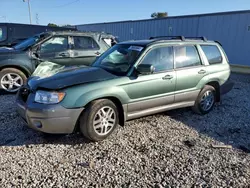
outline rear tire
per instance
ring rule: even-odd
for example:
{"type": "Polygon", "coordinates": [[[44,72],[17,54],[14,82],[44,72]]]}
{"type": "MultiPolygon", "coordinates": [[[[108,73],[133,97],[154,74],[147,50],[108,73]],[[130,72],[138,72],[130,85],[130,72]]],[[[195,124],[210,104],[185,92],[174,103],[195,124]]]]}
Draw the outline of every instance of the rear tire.
{"type": "Polygon", "coordinates": [[[111,101],[106,99],[102,99],[91,102],[83,112],[80,118],[80,129],[82,134],[87,138],[92,141],[100,141],[105,139],[110,135],[111,135],[117,126],[119,121],[119,117],[117,108],[115,104],[111,101]]]}
{"type": "Polygon", "coordinates": [[[198,96],[195,102],[195,104],[192,108],[192,109],[195,113],[203,115],[208,113],[213,109],[216,99],[216,92],[215,88],[209,85],[206,85],[202,90],[198,96]]]}
{"type": "Polygon", "coordinates": [[[10,93],[14,93],[18,91],[21,86],[26,83],[27,79],[26,75],[21,71],[17,69],[13,68],[4,68],[0,73],[0,89],[2,89],[10,93]]]}

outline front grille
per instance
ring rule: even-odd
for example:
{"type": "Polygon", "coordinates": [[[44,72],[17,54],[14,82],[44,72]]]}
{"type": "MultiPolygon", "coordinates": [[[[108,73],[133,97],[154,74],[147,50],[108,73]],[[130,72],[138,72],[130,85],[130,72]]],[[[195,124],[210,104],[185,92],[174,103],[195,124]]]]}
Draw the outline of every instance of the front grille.
{"type": "Polygon", "coordinates": [[[21,99],[25,102],[26,102],[30,93],[30,91],[29,87],[25,86],[21,88],[20,87],[19,95],[21,99]]]}

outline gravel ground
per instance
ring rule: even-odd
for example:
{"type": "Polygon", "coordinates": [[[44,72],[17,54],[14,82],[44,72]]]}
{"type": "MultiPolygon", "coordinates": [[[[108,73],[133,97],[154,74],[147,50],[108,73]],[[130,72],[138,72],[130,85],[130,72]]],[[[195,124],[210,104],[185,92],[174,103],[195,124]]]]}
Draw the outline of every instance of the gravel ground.
{"type": "Polygon", "coordinates": [[[131,121],[123,127],[119,127],[109,139],[98,143],[88,143],[80,134],[64,135],[45,135],[27,128],[15,111],[14,95],[0,95],[0,187],[159,187],[250,187],[250,118],[249,113],[250,105],[249,88],[250,76],[231,75],[236,84],[233,90],[224,97],[221,105],[215,107],[213,111],[207,115],[203,116],[196,115],[189,109],[176,110],[131,121]],[[221,144],[232,145],[233,149],[225,149],[213,148],[212,144],[221,144]]]}

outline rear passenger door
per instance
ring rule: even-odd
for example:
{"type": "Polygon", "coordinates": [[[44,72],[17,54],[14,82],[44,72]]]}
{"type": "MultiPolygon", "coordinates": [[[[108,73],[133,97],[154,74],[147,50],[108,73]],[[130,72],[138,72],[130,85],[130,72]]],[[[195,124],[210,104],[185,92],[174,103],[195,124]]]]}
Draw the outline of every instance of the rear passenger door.
{"type": "Polygon", "coordinates": [[[197,86],[199,82],[202,78],[208,74],[206,67],[202,62],[201,58],[195,45],[179,45],[181,46],[176,46],[174,47],[175,53],[175,67],[177,80],[176,83],[176,89],[175,102],[190,102],[195,101],[200,91],[200,90],[197,86]]]}
{"type": "Polygon", "coordinates": [[[72,64],[77,65],[91,65],[99,55],[101,55],[102,52],[100,47],[93,37],[87,36],[73,36],[72,56],[72,64]]]}

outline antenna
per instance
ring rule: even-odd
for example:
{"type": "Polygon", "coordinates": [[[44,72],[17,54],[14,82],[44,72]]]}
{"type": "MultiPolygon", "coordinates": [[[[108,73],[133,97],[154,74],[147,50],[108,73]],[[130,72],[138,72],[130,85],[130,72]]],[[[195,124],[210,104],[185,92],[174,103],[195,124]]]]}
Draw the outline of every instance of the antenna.
{"type": "Polygon", "coordinates": [[[39,25],[39,15],[40,14],[36,13],[36,24],[39,25]]]}

